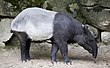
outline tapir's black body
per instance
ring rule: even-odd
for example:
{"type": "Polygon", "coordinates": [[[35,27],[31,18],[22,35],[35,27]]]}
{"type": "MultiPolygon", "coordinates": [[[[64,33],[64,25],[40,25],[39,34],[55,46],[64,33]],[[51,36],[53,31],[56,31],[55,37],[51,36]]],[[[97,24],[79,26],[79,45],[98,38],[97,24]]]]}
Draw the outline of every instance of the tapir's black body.
{"type": "Polygon", "coordinates": [[[93,53],[93,57],[96,58],[97,54],[97,45],[95,41],[95,38],[93,36],[86,27],[83,27],[81,23],[80,23],[76,20],[74,19],[70,16],[63,13],[57,13],[55,17],[54,24],[54,31],[52,39],[53,39],[52,41],[53,43],[51,44],[53,44],[51,53],[52,59],[52,61],[56,61],[56,54],[59,48],[60,50],[64,60],[66,63],[69,62],[68,56],[67,53],[68,55],[67,51],[68,53],[68,48],[67,44],[76,42],[87,50],[91,53],[93,53]]]}
{"type": "MultiPolygon", "coordinates": [[[[57,13],[55,16],[53,24],[53,35],[50,39],[52,43],[51,55],[51,59],[52,61],[56,61],[56,54],[59,49],[60,49],[61,54],[66,64],[67,63],[69,62],[68,53],[68,43],[71,43],[76,42],[87,50],[91,53],[92,53],[94,58],[98,57],[97,56],[97,50],[98,52],[96,41],[95,43],[95,38],[93,36],[89,31],[87,28],[83,27],[81,23],[80,23],[76,20],[74,19],[70,16],[63,13],[57,13]]],[[[30,57],[29,52],[31,40],[25,32],[21,32],[12,30],[13,34],[16,35],[16,38],[17,36],[20,42],[21,56],[21,60],[24,61],[30,60],[30,57]]]]}

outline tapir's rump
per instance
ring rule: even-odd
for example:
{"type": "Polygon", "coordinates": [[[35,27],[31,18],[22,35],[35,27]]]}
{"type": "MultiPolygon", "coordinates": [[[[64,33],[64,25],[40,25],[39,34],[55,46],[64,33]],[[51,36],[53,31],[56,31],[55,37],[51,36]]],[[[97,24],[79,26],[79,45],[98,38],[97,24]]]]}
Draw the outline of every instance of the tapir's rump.
{"type": "Polygon", "coordinates": [[[53,34],[53,24],[54,18],[57,12],[47,10],[35,7],[36,8],[29,8],[24,10],[12,21],[11,28],[13,31],[24,32],[26,32],[31,39],[36,40],[43,40],[51,38],[53,34]]]}

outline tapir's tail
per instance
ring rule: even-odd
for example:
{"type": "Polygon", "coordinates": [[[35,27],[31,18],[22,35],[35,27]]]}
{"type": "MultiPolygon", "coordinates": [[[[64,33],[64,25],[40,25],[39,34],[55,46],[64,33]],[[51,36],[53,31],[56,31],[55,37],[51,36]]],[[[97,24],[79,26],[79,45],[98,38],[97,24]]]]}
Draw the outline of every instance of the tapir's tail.
{"type": "Polygon", "coordinates": [[[11,33],[13,33],[13,30],[10,30],[11,33]]]}

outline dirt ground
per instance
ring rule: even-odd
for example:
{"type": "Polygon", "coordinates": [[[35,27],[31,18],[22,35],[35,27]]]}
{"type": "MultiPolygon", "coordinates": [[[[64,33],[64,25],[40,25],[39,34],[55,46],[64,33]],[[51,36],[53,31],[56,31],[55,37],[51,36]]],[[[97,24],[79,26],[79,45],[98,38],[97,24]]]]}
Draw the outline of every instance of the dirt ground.
{"type": "MultiPolygon", "coordinates": [[[[32,59],[28,62],[26,62],[24,63],[20,61],[20,52],[19,47],[9,48],[8,47],[4,48],[0,48],[0,68],[110,68],[110,45],[107,45],[99,46],[99,50],[98,57],[95,59],[93,59],[89,53],[81,47],[79,46],[77,47],[76,45],[75,47],[70,45],[69,46],[69,57],[72,62],[72,65],[68,65],[64,64],[61,56],[59,52],[57,58],[57,60],[60,62],[57,64],[52,64],[50,58],[50,51],[51,45],[47,46],[49,44],[43,43],[45,44],[41,44],[33,45],[33,48],[32,46],[30,52],[32,59]]],[[[101,45],[103,44],[98,44],[101,45]]]]}

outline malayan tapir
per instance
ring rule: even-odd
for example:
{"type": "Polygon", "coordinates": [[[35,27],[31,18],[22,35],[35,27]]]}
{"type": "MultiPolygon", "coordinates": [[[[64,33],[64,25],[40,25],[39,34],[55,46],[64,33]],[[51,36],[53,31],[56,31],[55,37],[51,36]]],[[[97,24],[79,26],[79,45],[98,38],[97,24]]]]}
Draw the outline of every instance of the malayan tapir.
{"type": "Polygon", "coordinates": [[[69,15],[61,12],[50,11],[48,10],[36,7],[31,7],[33,8],[28,8],[24,10],[16,16],[14,20],[12,21],[11,26],[11,32],[18,38],[20,42],[21,56],[21,60],[24,61],[30,60],[29,50],[30,48],[31,41],[37,41],[50,40],[52,44],[51,53],[51,58],[52,62],[56,62],[56,55],[58,51],[59,49],[60,51],[65,63],[67,64],[70,63],[68,56],[68,43],[72,43],[75,42],[77,43],[90,53],[91,53],[94,58],[96,58],[97,57],[98,49],[96,42],[94,37],[86,27],[82,26],[82,24],[69,15]]]}

